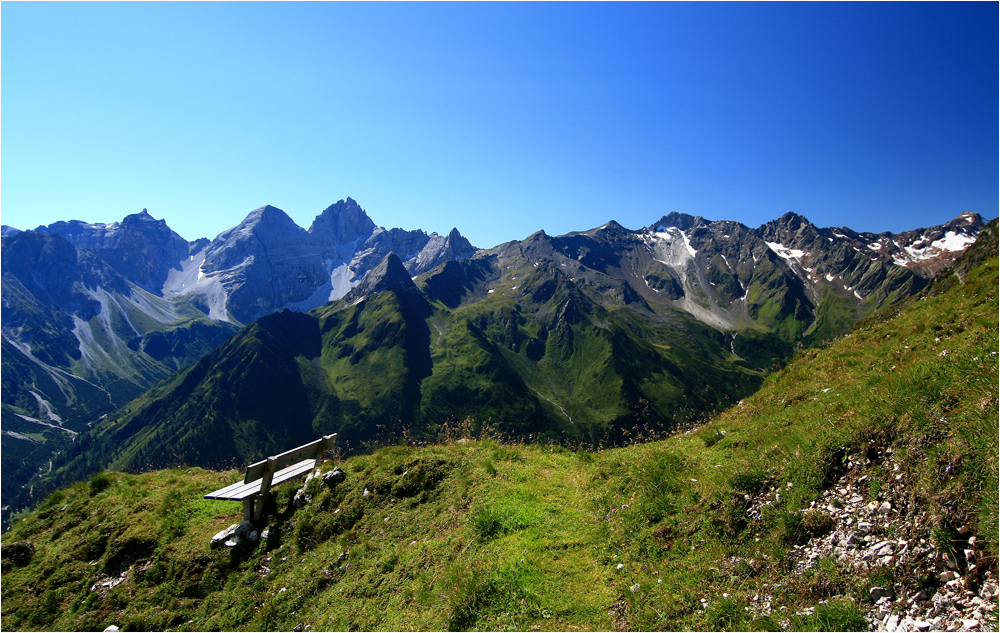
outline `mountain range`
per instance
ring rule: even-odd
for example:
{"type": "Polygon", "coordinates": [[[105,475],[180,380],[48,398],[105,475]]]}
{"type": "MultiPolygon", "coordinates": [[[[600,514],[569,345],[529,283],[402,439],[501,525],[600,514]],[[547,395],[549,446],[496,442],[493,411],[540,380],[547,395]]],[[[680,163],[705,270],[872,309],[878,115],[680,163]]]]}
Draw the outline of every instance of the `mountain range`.
{"type": "Polygon", "coordinates": [[[844,332],[860,318],[918,291],[975,239],[983,224],[978,214],[963,214],[945,225],[892,235],[819,228],[791,213],[753,230],[741,224],[673,213],[638,231],[613,222],[589,231],[554,237],[543,232],[489,249],[475,249],[455,230],[445,236],[377,227],[350,198],[325,209],[306,232],[274,206],[261,207],[211,241],[186,242],[144,211],[111,225],[62,222],[25,232],[3,228],[3,460],[5,506],[26,504],[24,485],[43,467],[69,479],[102,467],[137,468],[178,463],[217,465],[254,459],[325,432],[339,432],[346,446],[359,449],[365,442],[433,437],[445,424],[469,424],[501,434],[598,445],[691,423],[753,391],[769,372],[784,365],[798,347],[819,345],[844,332]]]}

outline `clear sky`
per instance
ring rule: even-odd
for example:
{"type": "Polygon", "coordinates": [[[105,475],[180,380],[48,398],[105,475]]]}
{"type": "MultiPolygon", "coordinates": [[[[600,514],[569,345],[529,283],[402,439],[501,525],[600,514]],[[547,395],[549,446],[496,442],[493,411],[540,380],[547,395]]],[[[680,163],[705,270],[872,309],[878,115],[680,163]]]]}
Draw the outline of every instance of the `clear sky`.
{"type": "Polygon", "coordinates": [[[63,219],[111,222],[146,208],[187,239],[213,237],[265,203],[280,207],[305,229],[329,203],[351,196],[382,226],[445,232],[455,226],[477,246],[488,247],[544,229],[551,235],[592,228],[612,219],[636,230],[672,211],[739,221],[753,227],[793,210],[821,226],[844,226],[863,231],[899,231],[946,222],[965,210],[998,216],[998,3],[551,3],[64,3],[4,2],[0,5],[1,139],[0,222],[25,229],[63,219]]]}

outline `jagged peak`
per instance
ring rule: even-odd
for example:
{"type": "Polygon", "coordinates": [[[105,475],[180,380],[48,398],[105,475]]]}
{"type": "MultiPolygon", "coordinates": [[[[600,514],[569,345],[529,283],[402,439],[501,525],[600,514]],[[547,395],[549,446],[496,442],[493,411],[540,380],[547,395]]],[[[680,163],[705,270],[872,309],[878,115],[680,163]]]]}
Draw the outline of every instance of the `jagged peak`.
{"type": "Polygon", "coordinates": [[[796,231],[800,229],[804,225],[813,225],[805,216],[792,212],[787,212],[773,222],[782,228],[789,230],[796,231]]]}
{"type": "Polygon", "coordinates": [[[658,231],[663,228],[677,228],[681,230],[685,230],[702,225],[707,221],[701,216],[693,216],[689,214],[677,212],[670,212],[648,228],[653,231],[658,231]]]}
{"type": "Polygon", "coordinates": [[[308,231],[314,234],[325,233],[338,242],[348,242],[363,237],[370,236],[377,228],[375,224],[357,202],[351,198],[347,197],[329,206],[317,215],[308,231]]]}
{"type": "Polygon", "coordinates": [[[777,219],[767,222],[757,229],[757,235],[771,240],[778,241],[791,239],[795,236],[816,236],[821,234],[820,230],[805,217],[793,212],[787,212],[777,219]]]}
{"type": "Polygon", "coordinates": [[[122,220],[121,225],[123,227],[140,226],[145,225],[166,226],[166,222],[165,219],[156,220],[148,211],[145,207],[141,212],[128,215],[122,220]]]}
{"type": "Polygon", "coordinates": [[[413,281],[400,258],[393,252],[389,252],[377,266],[369,271],[357,286],[352,289],[344,298],[346,302],[351,303],[365,298],[373,294],[386,290],[390,290],[408,294],[415,293],[419,295],[420,291],[413,281]]]}
{"type": "Polygon", "coordinates": [[[986,223],[983,217],[979,213],[966,211],[961,213],[954,219],[946,224],[945,226],[958,228],[959,227],[965,228],[969,230],[977,232],[981,230],[985,227],[986,223]]]}
{"type": "Polygon", "coordinates": [[[452,228],[445,238],[448,245],[454,252],[464,252],[477,250],[466,237],[461,234],[457,228],[452,228]]]}

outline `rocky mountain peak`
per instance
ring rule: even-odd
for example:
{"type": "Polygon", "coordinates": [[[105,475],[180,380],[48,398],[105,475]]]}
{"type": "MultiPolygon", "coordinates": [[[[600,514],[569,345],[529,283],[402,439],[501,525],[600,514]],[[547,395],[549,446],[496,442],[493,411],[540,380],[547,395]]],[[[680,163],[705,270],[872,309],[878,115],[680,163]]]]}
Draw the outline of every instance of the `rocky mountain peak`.
{"type": "Polygon", "coordinates": [[[245,227],[270,226],[282,224],[294,224],[294,222],[283,210],[268,204],[251,211],[241,224],[240,227],[245,227]]]}
{"type": "Polygon", "coordinates": [[[664,227],[668,228],[672,227],[685,230],[699,226],[704,225],[706,222],[704,218],[700,216],[693,216],[688,214],[676,212],[671,212],[649,227],[652,231],[657,231],[664,227]]]}
{"type": "MultiPolygon", "coordinates": [[[[147,208],[143,208],[141,212],[129,215],[124,218],[122,224],[124,225],[131,222],[157,222],[149,213],[147,208]]],[[[165,224],[165,220],[160,220],[159,222],[165,224]]]]}
{"type": "Polygon", "coordinates": [[[794,245],[800,248],[820,238],[820,234],[816,226],[803,216],[789,211],[777,219],[762,225],[758,231],[761,237],[767,241],[780,243],[786,245],[794,245]]]}
{"type": "Polygon", "coordinates": [[[170,229],[164,219],[157,220],[149,213],[147,209],[143,209],[141,212],[125,216],[121,223],[117,223],[118,234],[125,232],[142,232],[151,235],[173,235],[179,240],[185,241],[170,229]]]}
{"type": "Polygon", "coordinates": [[[983,229],[986,224],[983,218],[979,213],[971,212],[962,212],[955,219],[944,225],[946,228],[966,232],[976,233],[983,229]]]}
{"type": "Polygon", "coordinates": [[[785,212],[776,222],[781,226],[790,230],[798,230],[802,225],[807,224],[805,225],[811,224],[808,219],[794,212],[785,212]]]}
{"type": "Polygon", "coordinates": [[[390,252],[379,264],[368,272],[358,285],[347,294],[344,299],[349,303],[356,301],[385,290],[391,290],[405,294],[420,293],[399,257],[394,252],[390,252]]]}
{"type": "Polygon", "coordinates": [[[126,277],[135,281],[147,289],[155,292],[161,287],[171,268],[179,267],[180,262],[188,256],[189,250],[188,242],[168,227],[164,219],[156,220],[144,208],[142,212],[126,216],[108,240],[108,248],[102,256],[117,270],[126,277]]]}
{"type": "Polygon", "coordinates": [[[324,243],[342,244],[367,239],[376,230],[376,225],[367,215],[357,202],[349,197],[328,207],[316,217],[309,231],[324,243]]]}
{"type": "Polygon", "coordinates": [[[265,251],[279,249],[295,255],[301,255],[308,246],[309,234],[289,217],[287,213],[276,207],[265,205],[254,210],[237,226],[221,233],[209,245],[202,271],[206,273],[212,273],[247,264],[265,251]]]}
{"type": "Polygon", "coordinates": [[[453,228],[444,239],[449,255],[456,257],[468,257],[475,253],[477,249],[459,232],[457,228],[453,228]]]}
{"type": "Polygon", "coordinates": [[[210,251],[219,251],[234,243],[244,242],[253,236],[259,241],[266,243],[283,240],[284,236],[306,234],[305,230],[298,226],[282,209],[269,205],[265,205],[250,212],[239,225],[220,234],[213,241],[210,251]]]}
{"type": "Polygon", "coordinates": [[[626,228],[614,220],[611,220],[594,230],[617,235],[622,233],[631,232],[626,228]]]}

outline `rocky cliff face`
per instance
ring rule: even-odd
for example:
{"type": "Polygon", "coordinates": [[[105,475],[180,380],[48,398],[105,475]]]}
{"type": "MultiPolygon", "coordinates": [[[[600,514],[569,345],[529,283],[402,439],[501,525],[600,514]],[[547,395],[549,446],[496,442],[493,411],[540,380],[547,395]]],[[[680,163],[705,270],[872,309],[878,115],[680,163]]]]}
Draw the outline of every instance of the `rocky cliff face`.
{"type": "Polygon", "coordinates": [[[91,224],[79,221],[59,222],[36,228],[33,232],[48,235],[59,235],[76,246],[85,248],[95,253],[123,277],[153,292],[158,292],[168,275],[169,270],[178,266],[189,254],[189,244],[167,226],[164,220],[155,220],[144,208],[141,213],[126,216],[123,221],[109,224],[91,224]]]}

